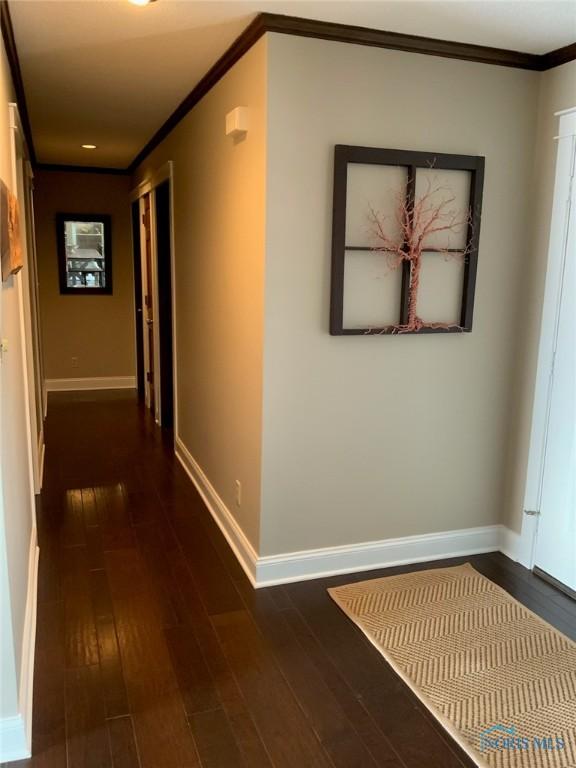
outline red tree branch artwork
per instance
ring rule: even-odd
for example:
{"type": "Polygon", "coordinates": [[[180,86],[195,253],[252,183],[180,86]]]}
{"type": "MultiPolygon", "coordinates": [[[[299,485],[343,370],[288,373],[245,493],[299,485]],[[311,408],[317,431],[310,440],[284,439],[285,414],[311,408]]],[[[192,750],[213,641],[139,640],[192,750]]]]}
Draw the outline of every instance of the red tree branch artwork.
{"type": "Polygon", "coordinates": [[[458,329],[460,325],[437,322],[427,322],[418,315],[417,309],[423,252],[439,254],[447,259],[458,258],[464,260],[470,251],[470,240],[468,233],[471,221],[471,211],[459,211],[454,208],[455,196],[449,188],[428,182],[426,192],[411,201],[408,196],[400,196],[396,211],[396,219],[400,233],[395,237],[387,233],[386,218],[370,207],[369,218],[376,243],[372,250],[385,253],[390,269],[397,269],[407,263],[409,267],[407,309],[404,322],[392,327],[392,333],[405,333],[416,332],[424,328],[433,329],[458,329]],[[450,248],[451,236],[461,234],[464,229],[467,242],[460,248],[450,248]],[[446,244],[433,245],[439,241],[446,244]]]}

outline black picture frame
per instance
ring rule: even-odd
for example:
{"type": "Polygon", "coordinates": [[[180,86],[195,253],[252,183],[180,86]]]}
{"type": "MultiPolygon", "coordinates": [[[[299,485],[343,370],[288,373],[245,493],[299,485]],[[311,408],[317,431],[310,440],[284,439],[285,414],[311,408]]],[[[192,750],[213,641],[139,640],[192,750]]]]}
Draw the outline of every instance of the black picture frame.
{"type": "Polygon", "coordinates": [[[112,223],[110,214],[86,213],[57,213],[56,218],[56,231],[58,262],[60,294],[81,296],[108,295],[113,294],[112,246],[112,223]],[[87,271],[82,269],[72,270],[68,269],[68,261],[69,257],[66,250],[65,225],[69,221],[90,222],[103,223],[103,239],[104,243],[103,264],[104,286],[82,286],[74,287],[68,285],[67,278],[70,271],[87,271]]]}
{"type": "MultiPolygon", "coordinates": [[[[466,239],[467,250],[464,266],[459,327],[439,328],[424,328],[408,331],[403,335],[438,333],[459,333],[472,331],[475,289],[477,270],[485,160],[482,156],[462,155],[344,145],[336,145],[334,155],[334,170],[330,315],[330,335],[388,335],[396,333],[397,326],[386,326],[378,328],[346,328],[343,323],[345,260],[346,250],[355,250],[346,247],[346,222],[348,165],[352,163],[371,165],[401,166],[407,169],[407,200],[414,199],[417,169],[430,169],[464,171],[470,172],[470,196],[469,203],[470,217],[466,239]]],[[[404,263],[401,283],[400,314],[398,325],[406,323],[409,274],[409,265],[404,263]]]]}

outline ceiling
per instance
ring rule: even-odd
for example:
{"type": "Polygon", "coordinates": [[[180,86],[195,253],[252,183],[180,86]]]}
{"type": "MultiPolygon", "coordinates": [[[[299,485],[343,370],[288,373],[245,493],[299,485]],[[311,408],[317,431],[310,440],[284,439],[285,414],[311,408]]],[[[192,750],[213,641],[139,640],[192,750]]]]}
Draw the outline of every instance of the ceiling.
{"type": "Polygon", "coordinates": [[[142,8],[121,0],[10,0],[10,8],[38,161],[44,162],[125,168],[202,76],[260,11],[285,14],[540,54],[568,45],[576,40],[576,0],[336,0],[161,0],[142,8]],[[81,149],[83,143],[95,143],[98,149],[91,151],[81,149]]]}

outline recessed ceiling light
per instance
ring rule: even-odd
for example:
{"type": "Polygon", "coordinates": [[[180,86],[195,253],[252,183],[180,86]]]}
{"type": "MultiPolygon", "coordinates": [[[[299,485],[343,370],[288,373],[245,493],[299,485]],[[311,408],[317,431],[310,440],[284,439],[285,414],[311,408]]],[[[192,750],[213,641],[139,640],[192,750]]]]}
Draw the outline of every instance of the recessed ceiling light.
{"type": "Polygon", "coordinates": [[[149,3],[154,2],[156,1],[154,0],[129,0],[129,2],[135,5],[142,6],[148,5],[149,3]]]}
{"type": "Polygon", "coordinates": [[[93,144],[82,144],[81,147],[85,149],[92,150],[96,149],[97,147],[97,145],[93,144]]]}

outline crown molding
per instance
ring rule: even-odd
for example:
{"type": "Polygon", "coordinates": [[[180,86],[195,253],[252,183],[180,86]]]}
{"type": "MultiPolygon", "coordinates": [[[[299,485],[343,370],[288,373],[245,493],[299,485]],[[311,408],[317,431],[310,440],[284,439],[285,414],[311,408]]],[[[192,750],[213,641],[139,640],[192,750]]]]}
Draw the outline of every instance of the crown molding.
{"type": "Polygon", "coordinates": [[[471,61],[532,70],[538,69],[538,55],[497,48],[387,31],[357,26],[275,14],[263,13],[262,16],[266,31],[369,46],[471,61]]]}
{"type": "Polygon", "coordinates": [[[29,115],[26,100],[23,82],[9,8],[7,0],[0,0],[0,26],[10,70],[19,114],[27,146],[29,158],[33,166],[36,162],[36,158],[29,115]]]}
{"type": "Polygon", "coordinates": [[[132,161],[127,170],[132,173],[139,165],[245,53],[267,32],[293,35],[382,48],[535,71],[543,71],[576,58],[576,43],[543,55],[532,54],[492,47],[475,45],[316,20],[270,13],[260,13],[181,103],[132,161]]]}
{"type": "Polygon", "coordinates": [[[93,166],[71,165],[65,164],[43,163],[36,163],[35,167],[35,171],[62,172],[87,173],[96,174],[107,174],[128,176],[131,172],[126,168],[116,168],[93,166]]]}
{"type": "Polygon", "coordinates": [[[539,56],[539,71],[545,71],[569,62],[575,60],[576,60],[576,43],[571,44],[539,56]]]}
{"type": "Polygon", "coordinates": [[[178,106],[125,169],[53,164],[37,164],[22,78],[7,0],[0,0],[0,15],[2,34],[6,49],[23,127],[33,165],[41,170],[97,173],[132,174],[141,162],[156,148],[192,109],[251,47],[267,32],[306,37],[422,54],[535,71],[545,71],[576,59],[576,43],[541,55],[425,37],[271,13],[260,13],[247,27],[178,106]]]}

